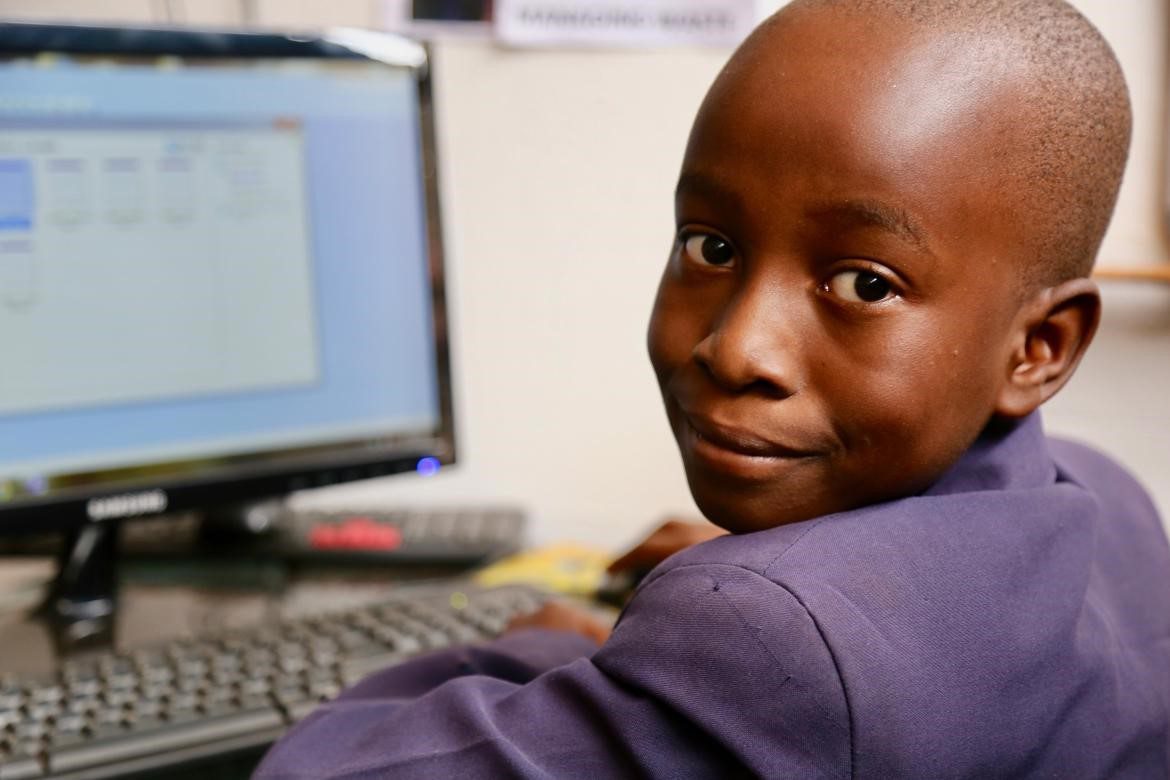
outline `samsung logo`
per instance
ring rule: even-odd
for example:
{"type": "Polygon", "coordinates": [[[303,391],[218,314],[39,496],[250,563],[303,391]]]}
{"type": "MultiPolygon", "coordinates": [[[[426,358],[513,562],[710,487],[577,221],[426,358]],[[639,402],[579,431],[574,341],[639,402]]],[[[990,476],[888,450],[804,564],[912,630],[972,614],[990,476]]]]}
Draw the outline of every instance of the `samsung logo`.
{"type": "Polygon", "coordinates": [[[166,493],[161,490],[151,490],[138,493],[131,493],[101,498],[91,499],[86,506],[87,514],[92,521],[162,513],[167,509],[168,501],[166,493]]]}

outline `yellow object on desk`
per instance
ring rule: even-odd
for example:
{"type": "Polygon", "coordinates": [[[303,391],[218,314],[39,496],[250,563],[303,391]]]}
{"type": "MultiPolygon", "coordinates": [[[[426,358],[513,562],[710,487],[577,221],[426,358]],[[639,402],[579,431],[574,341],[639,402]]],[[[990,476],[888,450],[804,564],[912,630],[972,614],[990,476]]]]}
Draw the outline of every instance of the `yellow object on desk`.
{"type": "Polygon", "coordinates": [[[574,543],[561,543],[520,552],[489,565],[476,574],[475,583],[487,587],[518,583],[532,585],[558,594],[589,598],[598,590],[608,565],[613,559],[612,552],[574,543]]]}

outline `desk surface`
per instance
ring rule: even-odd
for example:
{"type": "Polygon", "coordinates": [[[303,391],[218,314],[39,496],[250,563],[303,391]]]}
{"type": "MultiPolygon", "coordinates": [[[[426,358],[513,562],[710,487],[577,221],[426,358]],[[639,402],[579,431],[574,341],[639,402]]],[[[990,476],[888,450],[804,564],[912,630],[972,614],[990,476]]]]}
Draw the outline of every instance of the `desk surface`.
{"type": "MultiPolygon", "coordinates": [[[[123,651],[180,638],[196,637],[271,624],[289,617],[332,611],[408,593],[410,589],[440,579],[448,580],[458,573],[450,569],[416,568],[340,568],[296,567],[269,561],[196,561],[140,562],[122,562],[118,605],[113,628],[113,648],[123,651]]],[[[50,672],[67,654],[62,653],[50,625],[34,614],[55,568],[50,559],[2,557],[0,565],[0,674],[39,675],[50,672]]]]}

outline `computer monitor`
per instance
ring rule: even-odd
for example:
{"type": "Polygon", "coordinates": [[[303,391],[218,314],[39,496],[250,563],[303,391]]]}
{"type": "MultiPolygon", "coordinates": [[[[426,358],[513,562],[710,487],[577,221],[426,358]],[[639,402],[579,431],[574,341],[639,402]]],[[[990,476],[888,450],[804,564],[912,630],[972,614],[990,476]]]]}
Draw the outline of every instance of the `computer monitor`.
{"type": "Polygon", "coordinates": [[[264,34],[0,24],[0,447],[0,533],[97,528],[122,518],[234,504],[312,487],[408,471],[432,471],[455,458],[443,297],[443,275],[427,50],[405,39],[350,29],[312,38],[264,34]]]}

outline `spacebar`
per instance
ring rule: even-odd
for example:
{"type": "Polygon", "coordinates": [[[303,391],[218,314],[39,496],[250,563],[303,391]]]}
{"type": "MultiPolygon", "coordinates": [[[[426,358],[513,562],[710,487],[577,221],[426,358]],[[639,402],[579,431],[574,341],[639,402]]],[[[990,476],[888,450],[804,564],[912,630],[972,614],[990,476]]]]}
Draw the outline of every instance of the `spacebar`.
{"type": "Polygon", "coordinates": [[[74,746],[50,753],[48,759],[50,773],[58,773],[132,759],[148,755],[282,727],[285,723],[277,709],[264,708],[218,717],[212,720],[198,721],[136,733],[132,732],[113,738],[74,746]]]}

